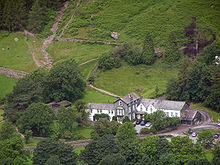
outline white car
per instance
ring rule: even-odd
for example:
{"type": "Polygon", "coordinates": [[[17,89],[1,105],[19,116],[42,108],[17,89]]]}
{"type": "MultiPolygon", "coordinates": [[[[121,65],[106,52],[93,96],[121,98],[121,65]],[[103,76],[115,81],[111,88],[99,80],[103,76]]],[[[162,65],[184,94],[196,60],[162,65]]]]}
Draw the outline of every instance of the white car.
{"type": "Polygon", "coordinates": [[[152,126],[153,125],[149,122],[148,121],[145,125],[145,127],[150,129],[152,126]]]}

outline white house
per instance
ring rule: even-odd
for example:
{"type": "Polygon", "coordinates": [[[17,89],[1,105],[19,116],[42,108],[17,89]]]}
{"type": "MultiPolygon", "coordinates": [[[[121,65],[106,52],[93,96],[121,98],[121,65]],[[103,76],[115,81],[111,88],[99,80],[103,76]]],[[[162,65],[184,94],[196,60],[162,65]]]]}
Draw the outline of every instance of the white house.
{"type": "Polygon", "coordinates": [[[112,104],[93,103],[89,103],[88,106],[87,112],[90,112],[90,120],[94,121],[94,115],[97,114],[102,114],[102,113],[110,115],[110,119],[111,121],[113,116],[116,116],[118,121],[121,123],[125,116],[128,116],[130,120],[137,119],[142,119],[144,114],[147,113],[149,114],[158,111],[156,110],[161,110],[165,112],[168,117],[177,117],[181,118],[182,115],[184,111],[188,109],[188,104],[185,103],[187,102],[177,101],[173,101],[157,99],[144,99],[136,94],[135,93],[131,93],[127,95],[118,99],[112,104]]]}

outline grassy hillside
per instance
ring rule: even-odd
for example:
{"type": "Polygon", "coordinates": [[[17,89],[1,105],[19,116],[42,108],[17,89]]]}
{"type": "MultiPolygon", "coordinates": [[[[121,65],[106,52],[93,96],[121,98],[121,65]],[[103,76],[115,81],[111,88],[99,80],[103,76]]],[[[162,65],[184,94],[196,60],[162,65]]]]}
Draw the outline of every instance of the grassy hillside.
{"type": "MultiPolygon", "coordinates": [[[[35,68],[36,70],[36,66],[32,58],[32,56],[30,52],[29,51],[28,46],[25,41],[25,37],[21,35],[11,33],[7,36],[1,37],[0,40],[0,66],[12,69],[24,71],[29,72],[34,70],[35,68]],[[14,38],[16,38],[20,39],[16,42],[15,42],[14,38]]],[[[4,32],[0,32],[1,34],[4,32]]]]}
{"type": "Polygon", "coordinates": [[[96,58],[102,54],[108,52],[113,49],[113,47],[108,45],[90,44],[67,42],[55,42],[53,43],[52,43],[48,49],[47,49],[54,63],[58,62],[60,60],[64,60],[70,58],[74,58],[76,62],[80,64],[88,60],[90,60],[94,58],[96,58]]]}
{"type": "Polygon", "coordinates": [[[13,87],[16,83],[18,80],[14,78],[10,78],[4,75],[0,74],[0,99],[1,99],[12,91],[13,87]]]}
{"type": "MultiPolygon", "coordinates": [[[[141,42],[144,38],[146,31],[150,31],[157,46],[164,46],[170,32],[175,31],[179,32],[179,38],[183,37],[183,28],[190,23],[192,16],[196,16],[198,27],[203,28],[211,28],[217,35],[219,38],[220,30],[220,1],[212,0],[141,0],[132,1],[124,0],[92,0],[86,4],[82,4],[77,10],[76,15],[65,32],[65,36],[69,37],[91,39],[100,39],[114,41],[110,37],[111,32],[115,31],[120,33],[119,42],[141,42]]],[[[69,12],[66,20],[70,19],[71,15],[69,12]]]]}
{"type": "Polygon", "coordinates": [[[124,63],[120,68],[116,68],[105,72],[99,72],[95,81],[94,85],[99,88],[104,89],[120,96],[124,96],[130,92],[135,92],[141,95],[146,98],[150,98],[155,97],[155,89],[157,85],[159,89],[159,94],[163,94],[164,93],[166,89],[166,85],[169,79],[177,76],[177,67],[170,67],[169,65],[161,63],[159,60],[158,62],[151,66],[141,65],[135,66],[131,66],[124,63]]]}

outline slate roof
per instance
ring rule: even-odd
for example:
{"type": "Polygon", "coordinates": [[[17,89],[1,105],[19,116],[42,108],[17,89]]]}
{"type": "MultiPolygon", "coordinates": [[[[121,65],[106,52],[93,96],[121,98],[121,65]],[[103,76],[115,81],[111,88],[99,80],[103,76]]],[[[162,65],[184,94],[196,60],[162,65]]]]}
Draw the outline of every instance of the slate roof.
{"type": "Polygon", "coordinates": [[[195,117],[198,112],[199,111],[193,110],[185,110],[181,115],[181,119],[184,120],[188,120],[192,121],[195,117]]]}
{"type": "Polygon", "coordinates": [[[94,109],[107,110],[114,110],[115,109],[114,104],[110,104],[96,103],[88,103],[88,107],[90,110],[90,108],[94,109]]]}
{"type": "Polygon", "coordinates": [[[132,101],[136,100],[140,98],[140,96],[139,96],[133,92],[119,99],[123,100],[126,104],[128,104],[132,101]]]}
{"type": "Polygon", "coordinates": [[[173,110],[178,110],[178,111],[182,110],[182,109],[186,103],[185,102],[177,101],[164,100],[154,99],[142,99],[141,102],[146,108],[151,104],[157,109],[173,110]]]}

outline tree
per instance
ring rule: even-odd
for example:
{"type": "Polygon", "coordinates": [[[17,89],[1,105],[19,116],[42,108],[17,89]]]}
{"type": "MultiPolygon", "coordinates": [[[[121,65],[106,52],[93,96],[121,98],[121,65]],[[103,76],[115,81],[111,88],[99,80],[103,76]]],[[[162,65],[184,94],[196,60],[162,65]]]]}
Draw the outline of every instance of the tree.
{"type": "Polygon", "coordinates": [[[22,112],[26,110],[26,109],[30,104],[38,102],[42,102],[44,101],[43,96],[43,92],[45,84],[45,82],[47,78],[47,71],[41,68],[27,75],[18,81],[14,87],[13,90],[12,94],[9,94],[6,98],[5,104],[4,111],[8,119],[13,122],[17,120],[22,112]]]}
{"type": "Polygon", "coordinates": [[[49,101],[51,101],[55,100],[56,102],[64,100],[68,100],[72,102],[73,102],[82,97],[84,93],[85,87],[85,82],[84,82],[81,74],[77,65],[73,59],[71,59],[67,61],[60,62],[53,66],[53,67],[50,71],[48,76],[48,80],[46,84],[46,88],[44,94],[45,98],[49,101]]]}
{"type": "Polygon", "coordinates": [[[52,156],[46,161],[45,165],[62,165],[60,162],[59,158],[56,156],[52,156]]]}
{"type": "Polygon", "coordinates": [[[213,156],[214,154],[213,161],[213,165],[219,165],[220,163],[220,141],[218,140],[214,147],[213,156]]]}
{"type": "Polygon", "coordinates": [[[108,134],[110,134],[115,135],[117,131],[120,124],[118,122],[114,121],[110,122],[110,121],[104,118],[101,118],[99,121],[95,122],[94,127],[94,131],[99,135],[97,136],[102,136],[108,134]]]}
{"type": "Polygon", "coordinates": [[[47,15],[48,10],[47,10],[46,6],[42,4],[40,0],[35,0],[33,4],[30,12],[29,13],[29,19],[28,28],[31,32],[36,33],[40,33],[42,31],[48,20],[47,15]]]}
{"type": "Polygon", "coordinates": [[[185,32],[185,36],[188,37],[188,41],[185,45],[184,52],[185,54],[189,54],[189,56],[193,58],[197,58],[200,53],[203,49],[205,47],[210,44],[216,39],[216,35],[215,34],[212,30],[207,28],[203,30],[200,30],[196,25],[196,17],[192,17],[192,23],[184,28],[185,32]],[[209,40],[207,39],[210,38],[209,40]]]}
{"type": "Polygon", "coordinates": [[[115,144],[115,140],[113,136],[114,135],[105,135],[97,139],[92,141],[86,146],[84,151],[82,151],[80,155],[80,159],[82,160],[89,165],[97,165],[105,156],[115,154],[119,152],[119,149],[116,143],[115,144]]]}
{"type": "Polygon", "coordinates": [[[207,130],[202,130],[198,135],[198,140],[197,138],[198,141],[201,145],[202,146],[206,148],[211,148],[214,140],[213,136],[211,131],[207,130]]]}
{"type": "Polygon", "coordinates": [[[110,116],[107,114],[102,114],[104,113],[100,114],[95,114],[94,117],[96,121],[99,121],[100,119],[104,119],[104,118],[108,120],[110,120],[110,116]]]}
{"type": "Polygon", "coordinates": [[[41,103],[32,103],[27,109],[22,116],[18,121],[19,130],[23,133],[26,131],[24,130],[32,130],[34,136],[49,136],[51,132],[51,123],[52,125],[54,118],[55,120],[55,114],[53,109],[48,105],[41,103]]]}
{"type": "Polygon", "coordinates": [[[188,165],[211,165],[211,163],[206,159],[194,159],[189,161],[185,164],[188,165]]]}
{"type": "Polygon", "coordinates": [[[80,100],[79,100],[75,102],[75,107],[78,113],[76,119],[76,120],[80,125],[80,123],[88,121],[89,114],[90,113],[86,112],[87,107],[85,102],[80,100]]]}
{"type": "Polygon", "coordinates": [[[122,143],[124,141],[132,141],[136,138],[135,133],[136,135],[136,130],[134,128],[132,123],[128,122],[127,122],[125,123],[124,123],[120,126],[119,127],[116,134],[116,139],[118,143],[122,143]]]}
{"type": "Polygon", "coordinates": [[[188,162],[189,160],[196,159],[200,159],[204,157],[204,155],[202,153],[202,149],[201,145],[197,143],[195,145],[191,142],[193,141],[187,137],[180,137],[176,136],[178,137],[172,137],[170,144],[171,149],[175,156],[175,158],[178,162],[182,164],[188,162]]]}
{"type": "Polygon", "coordinates": [[[32,131],[30,130],[25,130],[24,137],[25,135],[25,143],[28,144],[30,139],[32,136],[32,131]]]}
{"type": "Polygon", "coordinates": [[[75,165],[76,163],[76,156],[75,152],[72,152],[72,146],[68,144],[62,143],[64,142],[57,141],[50,139],[46,139],[38,143],[36,148],[34,151],[33,156],[33,165],[38,165],[42,164],[55,162],[59,165],[59,161],[61,165],[75,165]]]}
{"type": "Polygon", "coordinates": [[[71,107],[67,108],[66,108],[62,106],[58,109],[58,111],[57,118],[59,126],[60,133],[62,134],[66,131],[70,131],[70,132],[74,130],[78,125],[76,122],[76,114],[77,114],[75,109],[71,107]]]}
{"type": "Polygon", "coordinates": [[[140,50],[136,48],[130,48],[127,52],[126,56],[124,58],[127,63],[131,65],[137,65],[142,63],[143,62],[142,59],[142,54],[141,50],[140,50]]]}
{"type": "Polygon", "coordinates": [[[141,58],[142,59],[142,63],[149,65],[153,64],[155,62],[156,58],[154,51],[154,44],[150,33],[148,32],[147,31],[146,35],[143,45],[143,50],[141,58]]]}
{"type": "Polygon", "coordinates": [[[177,42],[176,40],[177,36],[175,32],[171,32],[171,34],[169,36],[168,41],[170,42],[167,42],[165,54],[165,56],[164,54],[165,58],[164,60],[169,63],[175,62],[179,60],[180,56],[178,50],[177,42]]]}
{"type": "Polygon", "coordinates": [[[99,165],[126,165],[126,161],[124,157],[120,154],[111,154],[113,155],[108,155],[103,158],[100,162],[99,165]]]}
{"type": "Polygon", "coordinates": [[[129,122],[130,122],[130,120],[128,116],[125,116],[125,117],[122,122],[122,123],[129,122]]]}
{"type": "Polygon", "coordinates": [[[179,164],[177,160],[175,159],[175,155],[172,153],[164,153],[166,154],[162,154],[159,158],[159,160],[157,164],[160,165],[178,165],[179,164]]]}
{"type": "Polygon", "coordinates": [[[0,129],[0,140],[4,140],[9,139],[12,137],[17,135],[17,133],[14,127],[11,122],[7,121],[5,121],[1,124],[0,129]]]}

